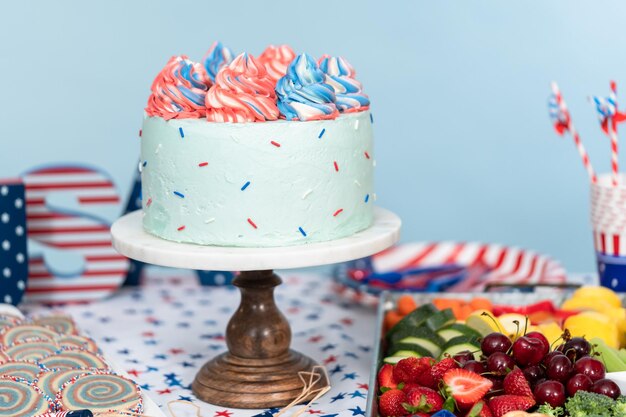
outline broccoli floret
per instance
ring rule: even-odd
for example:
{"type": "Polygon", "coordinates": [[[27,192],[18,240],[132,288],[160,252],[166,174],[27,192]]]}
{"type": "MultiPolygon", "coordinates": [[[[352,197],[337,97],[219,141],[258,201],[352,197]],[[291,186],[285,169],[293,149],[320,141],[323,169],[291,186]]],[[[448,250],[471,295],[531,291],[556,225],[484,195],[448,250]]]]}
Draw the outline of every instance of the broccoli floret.
{"type": "Polygon", "coordinates": [[[560,417],[564,415],[564,411],[563,407],[552,407],[551,405],[547,404],[541,404],[536,411],[536,412],[544,414],[547,416],[552,417],[560,417]]]}
{"type": "Polygon", "coordinates": [[[612,412],[612,408],[614,404],[614,400],[604,395],[583,391],[577,391],[575,395],[566,401],[565,408],[571,417],[587,417],[594,416],[611,417],[615,415],[612,412]]]}
{"type": "Polygon", "coordinates": [[[621,395],[617,400],[616,399],[612,407],[613,417],[625,417],[626,415],[626,396],[621,395]]]}

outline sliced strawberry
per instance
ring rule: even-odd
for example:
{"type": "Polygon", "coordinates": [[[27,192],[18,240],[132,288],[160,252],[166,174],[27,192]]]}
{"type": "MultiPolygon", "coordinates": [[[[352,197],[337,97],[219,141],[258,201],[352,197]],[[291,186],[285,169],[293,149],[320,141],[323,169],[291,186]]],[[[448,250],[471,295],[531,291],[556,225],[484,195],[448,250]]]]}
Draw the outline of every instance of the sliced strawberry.
{"type": "Polygon", "coordinates": [[[396,389],[390,389],[383,393],[379,398],[379,406],[378,404],[379,414],[383,417],[398,417],[408,415],[409,413],[403,406],[407,401],[407,396],[403,391],[396,389]]]}
{"type": "Polygon", "coordinates": [[[416,383],[421,374],[428,372],[434,361],[434,359],[426,357],[420,358],[411,357],[400,360],[395,366],[393,372],[394,378],[398,383],[403,382],[407,383],[411,382],[416,383]]]}
{"type": "Polygon", "coordinates": [[[467,417],[493,417],[493,415],[488,405],[484,400],[481,400],[475,404],[470,410],[466,416],[467,417]]]}
{"type": "Polygon", "coordinates": [[[397,382],[394,377],[393,373],[394,367],[390,364],[384,364],[379,371],[378,376],[379,389],[381,390],[384,388],[389,389],[393,389],[397,388],[397,382]]]}
{"type": "Polygon", "coordinates": [[[494,417],[501,417],[511,411],[525,411],[535,405],[535,400],[530,397],[515,395],[501,395],[491,398],[489,401],[489,405],[494,417]]]}
{"type": "Polygon", "coordinates": [[[514,395],[519,395],[534,398],[532,391],[528,382],[523,373],[517,366],[514,370],[507,374],[503,381],[503,386],[505,394],[514,395]]]}
{"type": "Polygon", "coordinates": [[[432,389],[425,387],[419,387],[411,390],[407,395],[408,403],[405,407],[409,412],[423,412],[432,413],[441,410],[444,402],[444,400],[441,395],[432,389]]]}
{"type": "Polygon", "coordinates": [[[459,406],[459,408],[463,408],[472,405],[482,399],[492,386],[492,381],[477,374],[461,368],[456,368],[446,372],[443,377],[447,392],[451,395],[459,406]]]}
{"type": "Polygon", "coordinates": [[[433,365],[430,370],[433,382],[435,386],[430,388],[437,388],[445,373],[452,369],[459,368],[458,364],[453,358],[448,357],[443,359],[439,362],[433,365]]]}

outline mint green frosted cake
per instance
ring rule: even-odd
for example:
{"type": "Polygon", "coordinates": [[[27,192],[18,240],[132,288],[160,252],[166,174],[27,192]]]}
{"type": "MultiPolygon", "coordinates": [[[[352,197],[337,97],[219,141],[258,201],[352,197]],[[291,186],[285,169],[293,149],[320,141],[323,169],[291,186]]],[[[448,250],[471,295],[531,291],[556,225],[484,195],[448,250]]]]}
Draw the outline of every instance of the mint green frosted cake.
{"type": "Polygon", "coordinates": [[[289,47],[270,47],[257,59],[245,53],[234,59],[228,49],[215,43],[203,64],[193,62],[184,57],[173,57],[154,82],[142,130],[141,146],[142,162],[143,226],[147,232],[168,240],[206,245],[258,247],[284,246],[333,240],[351,235],[370,226],[373,220],[373,139],[369,101],[354,78],[354,71],[343,58],[322,57],[318,63],[305,53],[296,57],[289,47]]]}

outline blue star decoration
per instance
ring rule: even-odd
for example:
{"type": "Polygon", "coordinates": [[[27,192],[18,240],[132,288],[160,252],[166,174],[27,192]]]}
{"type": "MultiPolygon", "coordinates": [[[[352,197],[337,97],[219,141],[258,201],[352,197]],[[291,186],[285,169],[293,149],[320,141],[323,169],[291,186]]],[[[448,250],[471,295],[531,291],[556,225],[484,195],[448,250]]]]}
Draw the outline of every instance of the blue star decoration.
{"type": "Polygon", "coordinates": [[[167,355],[161,354],[156,354],[158,355],[154,355],[154,359],[158,359],[165,360],[167,359],[167,355]]]}
{"type": "Polygon", "coordinates": [[[111,343],[116,341],[117,339],[113,337],[104,337],[102,340],[106,343],[111,343]]]}
{"type": "Polygon", "coordinates": [[[358,357],[355,353],[351,352],[345,352],[345,356],[351,357],[355,359],[358,359],[358,357]]]}
{"type": "Polygon", "coordinates": [[[360,406],[356,406],[356,408],[349,408],[350,411],[352,411],[352,416],[362,415],[365,416],[365,411],[360,408],[360,406]]]}
{"type": "Polygon", "coordinates": [[[191,397],[179,395],[179,400],[184,401],[192,402],[192,398],[191,397]]]}
{"type": "Polygon", "coordinates": [[[339,415],[337,414],[328,414],[319,416],[320,417],[335,417],[339,415]]]}
{"type": "Polygon", "coordinates": [[[321,350],[325,352],[326,351],[331,350],[336,348],[337,346],[338,345],[329,343],[321,348],[321,350]]]}
{"type": "Polygon", "coordinates": [[[145,390],[150,390],[152,386],[149,384],[144,384],[139,386],[141,387],[141,388],[145,390]]]}
{"type": "Polygon", "coordinates": [[[331,398],[331,403],[334,403],[336,401],[345,399],[345,397],[346,393],[341,393],[341,392],[335,396],[331,398]]]}
{"type": "Polygon", "coordinates": [[[331,376],[337,373],[341,372],[345,369],[345,365],[341,365],[337,364],[333,369],[329,370],[331,376]]]}
{"type": "Polygon", "coordinates": [[[190,354],[190,358],[193,359],[200,359],[204,357],[204,355],[199,353],[195,353],[197,354],[190,354]]]}
{"type": "Polygon", "coordinates": [[[356,379],[357,375],[356,372],[351,372],[353,373],[345,373],[342,379],[343,380],[349,379],[353,380],[356,379]]]}
{"type": "Polygon", "coordinates": [[[366,398],[364,393],[361,392],[357,390],[356,390],[350,394],[351,396],[351,398],[366,398]]]}
{"type": "Polygon", "coordinates": [[[187,367],[195,367],[195,364],[190,362],[184,361],[180,363],[182,365],[180,366],[187,367]]]}
{"type": "Polygon", "coordinates": [[[159,370],[159,368],[158,367],[148,366],[147,367],[147,368],[145,372],[158,372],[159,370]]]}
{"type": "Polygon", "coordinates": [[[124,355],[128,355],[130,352],[130,350],[126,349],[120,349],[122,350],[118,350],[118,354],[124,355]]]}
{"type": "Polygon", "coordinates": [[[254,417],[271,417],[275,414],[281,410],[278,408],[272,408],[265,410],[258,414],[251,416],[254,417]]]}

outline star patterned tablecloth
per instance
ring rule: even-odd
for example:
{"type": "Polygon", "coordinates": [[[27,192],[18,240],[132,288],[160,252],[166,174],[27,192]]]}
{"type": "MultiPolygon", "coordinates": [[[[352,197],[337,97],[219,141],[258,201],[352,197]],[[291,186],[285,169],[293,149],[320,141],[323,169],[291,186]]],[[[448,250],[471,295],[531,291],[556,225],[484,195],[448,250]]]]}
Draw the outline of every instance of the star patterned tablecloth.
{"type": "MultiPolygon", "coordinates": [[[[169,416],[167,404],[175,400],[189,401],[200,407],[200,417],[272,417],[279,409],[251,410],[230,409],[205,403],[195,398],[190,386],[198,370],[207,360],[226,350],[224,335],[226,325],[239,303],[239,291],[233,287],[200,287],[192,272],[152,267],[145,271],[142,287],[124,288],[111,298],[83,305],[69,305],[52,309],[37,305],[25,305],[26,313],[39,313],[61,312],[72,316],[82,331],[96,340],[106,358],[133,377],[147,395],[169,416]]],[[[278,306],[290,322],[292,330],[292,348],[309,356],[326,366],[331,379],[332,389],[309,408],[304,415],[323,417],[351,417],[365,414],[369,374],[372,361],[375,324],[375,310],[343,299],[335,293],[331,279],[322,274],[298,271],[279,271],[284,283],[276,289],[275,297],[278,306]]],[[[176,412],[176,417],[196,415],[195,406],[192,413],[176,412]]]]}

